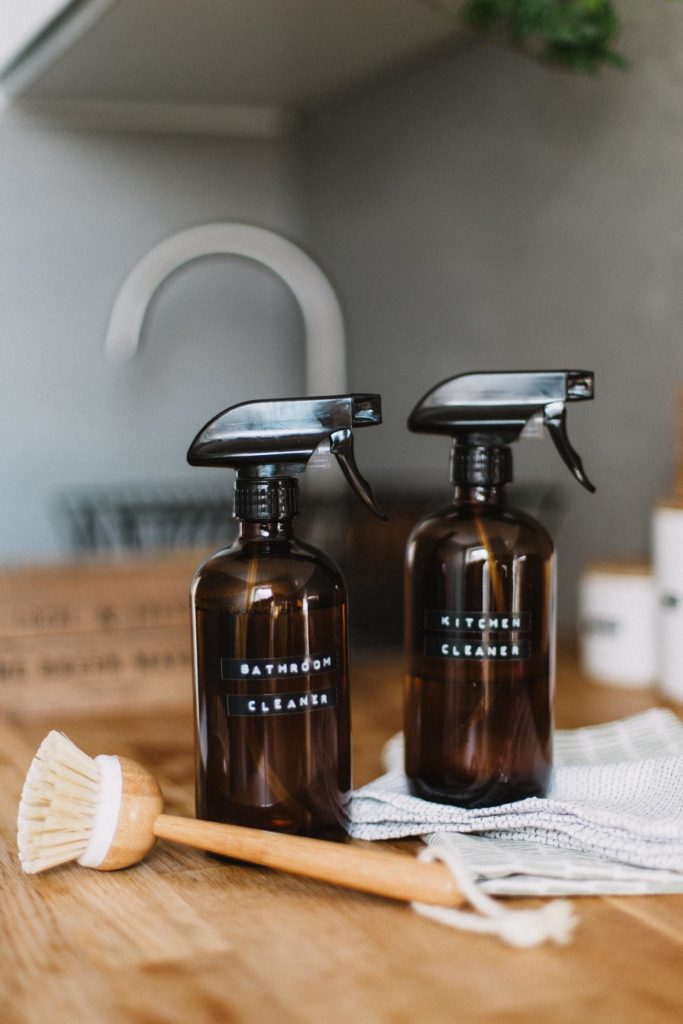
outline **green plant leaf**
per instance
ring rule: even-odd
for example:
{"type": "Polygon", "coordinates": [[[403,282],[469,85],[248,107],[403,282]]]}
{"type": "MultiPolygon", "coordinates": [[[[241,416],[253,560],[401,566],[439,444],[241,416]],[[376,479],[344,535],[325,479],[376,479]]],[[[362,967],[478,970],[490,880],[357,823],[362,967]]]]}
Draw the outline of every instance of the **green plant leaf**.
{"type": "MultiPolygon", "coordinates": [[[[474,29],[499,37],[514,47],[525,51],[548,64],[594,75],[604,65],[626,67],[626,60],[613,48],[621,28],[619,17],[611,0],[466,0],[462,13],[465,22],[474,29]]],[[[441,9],[452,10],[449,4],[437,4],[441,9]]]]}

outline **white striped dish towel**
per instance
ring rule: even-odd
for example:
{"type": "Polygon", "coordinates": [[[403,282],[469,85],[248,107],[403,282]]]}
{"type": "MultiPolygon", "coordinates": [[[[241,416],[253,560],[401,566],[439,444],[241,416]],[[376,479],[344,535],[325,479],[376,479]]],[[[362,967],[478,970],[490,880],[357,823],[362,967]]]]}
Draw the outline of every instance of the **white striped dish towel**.
{"type": "Polygon", "coordinates": [[[548,795],[490,808],[468,810],[411,797],[403,770],[403,742],[400,734],[388,742],[384,755],[388,773],[354,793],[351,803],[350,835],[368,841],[421,835],[429,845],[455,850],[487,892],[503,895],[558,895],[683,892],[683,724],[668,710],[654,709],[621,721],[555,733],[555,766],[548,795]]]}

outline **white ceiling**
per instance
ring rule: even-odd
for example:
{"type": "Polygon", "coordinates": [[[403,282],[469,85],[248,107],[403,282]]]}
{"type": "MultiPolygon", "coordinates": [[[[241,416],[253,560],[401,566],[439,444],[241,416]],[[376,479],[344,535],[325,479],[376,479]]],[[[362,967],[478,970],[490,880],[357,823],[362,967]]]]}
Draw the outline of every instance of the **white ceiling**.
{"type": "Polygon", "coordinates": [[[301,109],[360,85],[373,73],[420,54],[456,35],[454,21],[422,0],[118,0],[62,52],[46,68],[38,50],[26,63],[34,62],[35,74],[24,77],[23,96],[32,100],[74,99],[202,104],[271,104],[301,109]]]}

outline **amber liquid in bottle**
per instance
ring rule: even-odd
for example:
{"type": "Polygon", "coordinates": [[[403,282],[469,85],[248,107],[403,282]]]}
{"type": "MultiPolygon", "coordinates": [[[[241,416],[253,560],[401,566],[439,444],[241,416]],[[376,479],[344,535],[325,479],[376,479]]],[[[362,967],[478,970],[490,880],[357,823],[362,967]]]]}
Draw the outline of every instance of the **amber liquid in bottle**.
{"type": "Polygon", "coordinates": [[[405,721],[406,771],[415,796],[470,808],[496,805],[544,794],[551,766],[552,748],[555,613],[553,544],[546,530],[531,517],[504,505],[504,486],[458,485],[453,504],[419,523],[408,541],[406,568],[406,662],[405,721]]]}
{"type": "Polygon", "coordinates": [[[347,600],[344,580],[336,566],[325,555],[293,538],[290,519],[283,522],[243,522],[240,537],[231,547],[211,557],[199,570],[191,587],[194,611],[197,815],[204,819],[325,838],[342,838],[351,788],[351,765],[347,638],[347,600]]]}

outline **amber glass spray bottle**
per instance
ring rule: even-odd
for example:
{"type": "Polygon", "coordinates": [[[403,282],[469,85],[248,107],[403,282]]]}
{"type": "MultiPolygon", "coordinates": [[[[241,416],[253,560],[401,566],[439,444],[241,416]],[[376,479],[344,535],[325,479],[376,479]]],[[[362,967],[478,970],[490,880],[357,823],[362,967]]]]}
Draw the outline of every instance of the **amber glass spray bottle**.
{"type": "Polygon", "coordinates": [[[236,469],[235,515],[241,522],[241,534],[232,546],[211,556],[199,569],[192,584],[196,728],[196,801],[198,817],[247,826],[331,838],[342,837],[351,787],[350,715],[349,711],[346,584],[339,570],[327,556],[295,538],[291,523],[298,510],[298,480],[317,448],[334,453],[350,485],[375,514],[384,517],[354,461],[352,429],[382,423],[379,395],[353,394],[344,396],[249,402],[225,410],[202,429],[188,451],[188,461],[195,466],[219,466],[236,469]]]}
{"type": "Polygon", "coordinates": [[[555,572],[553,542],[545,529],[531,517],[507,505],[504,486],[512,479],[511,444],[531,420],[541,417],[569,470],[590,492],[594,490],[566,434],[565,403],[593,398],[593,374],[582,370],[465,374],[449,379],[431,390],[412,411],[408,424],[411,431],[452,435],[451,478],[455,488],[453,503],[420,522],[409,537],[406,562],[405,627],[406,661],[405,721],[406,771],[414,794],[426,799],[468,807],[484,807],[544,794],[551,766],[552,748],[555,624],[555,572]]]}

